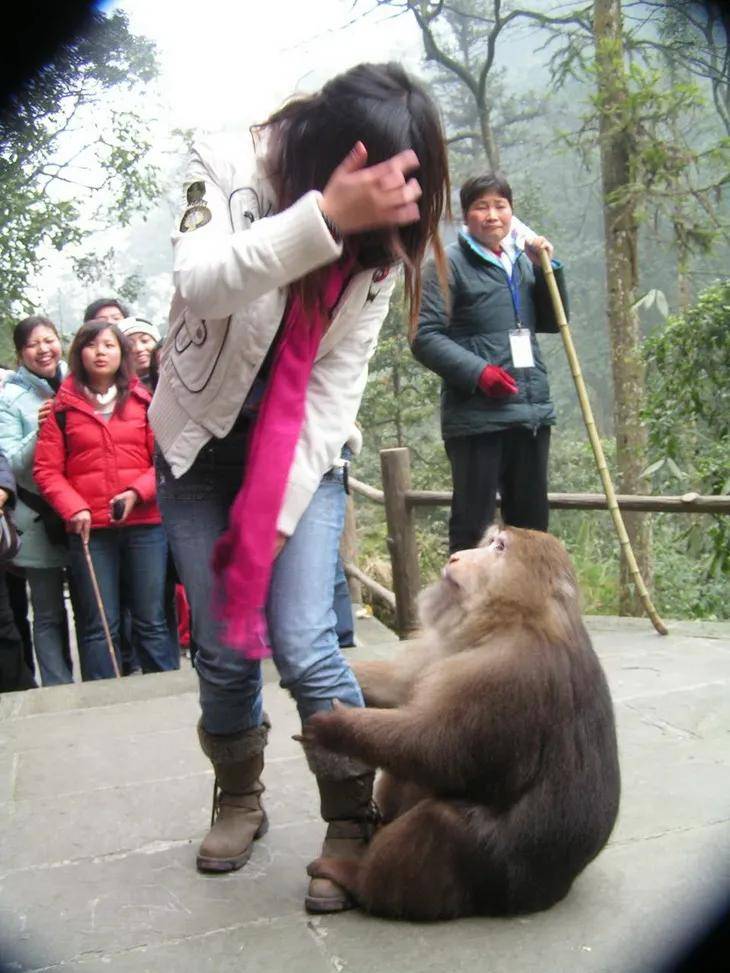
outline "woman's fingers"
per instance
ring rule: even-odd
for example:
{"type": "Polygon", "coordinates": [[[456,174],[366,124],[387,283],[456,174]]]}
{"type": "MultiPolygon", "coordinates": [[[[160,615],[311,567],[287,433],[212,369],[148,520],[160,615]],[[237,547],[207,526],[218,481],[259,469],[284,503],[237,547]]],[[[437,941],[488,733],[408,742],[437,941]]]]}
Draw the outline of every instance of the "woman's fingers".
{"type": "Polygon", "coordinates": [[[402,226],[411,224],[419,221],[420,217],[420,211],[417,203],[412,203],[395,208],[391,213],[390,223],[394,225],[402,226]]]}
{"type": "Polygon", "coordinates": [[[419,213],[416,202],[423,192],[416,178],[407,178],[409,173],[420,166],[414,150],[405,150],[385,161],[365,168],[366,151],[362,143],[358,144],[334,172],[323,192],[322,209],[326,216],[334,222],[344,234],[359,232],[363,230],[401,225],[419,220],[419,213]]]}
{"type": "Polygon", "coordinates": [[[416,154],[413,150],[409,149],[401,152],[382,162],[368,168],[368,172],[373,178],[391,180],[400,178],[401,182],[405,182],[405,175],[420,167],[420,163],[416,154]]]}
{"type": "Polygon", "coordinates": [[[367,150],[362,142],[358,140],[345,158],[333,172],[331,179],[337,176],[343,176],[361,169],[367,164],[367,150]]]}

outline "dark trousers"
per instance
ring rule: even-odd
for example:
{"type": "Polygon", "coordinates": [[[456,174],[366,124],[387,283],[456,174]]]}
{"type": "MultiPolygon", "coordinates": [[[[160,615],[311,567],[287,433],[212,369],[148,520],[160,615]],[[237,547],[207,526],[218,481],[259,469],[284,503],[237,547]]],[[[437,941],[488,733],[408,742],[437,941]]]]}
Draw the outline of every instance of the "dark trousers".
{"type": "Polygon", "coordinates": [[[7,569],[4,574],[10,604],[17,630],[22,642],[25,664],[32,674],[36,673],[30,622],[28,618],[29,612],[29,601],[25,573],[17,574],[7,569]]]}
{"type": "MultiPolygon", "coordinates": [[[[167,543],[162,525],[149,524],[95,529],[90,532],[89,548],[112,640],[119,658],[119,632],[121,621],[120,598],[120,578],[124,577],[132,619],[132,641],[138,651],[143,672],[158,672],[179,668],[179,663],[170,640],[164,612],[164,587],[167,558],[167,543]]],[[[76,608],[79,625],[79,653],[83,680],[110,678],[114,674],[102,622],[79,535],[71,534],[70,539],[70,568],[76,588],[76,608]]]]}
{"type": "Polygon", "coordinates": [[[497,432],[450,438],[445,441],[445,448],[452,467],[453,496],[449,528],[449,553],[478,546],[486,529],[495,519],[497,490],[500,494],[502,519],[505,525],[546,531],[548,526],[547,473],[550,438],[550,426],[541,426],[534,432],[521,426],[497,432]]]}
{"type": "Polygon", "coordinates": [[[6,574],[5,570],[0,570],[0,692],[10,692],[34,688],[36,684],[24,658],[23,644],[16,626],[6,584],[6,574]]]}

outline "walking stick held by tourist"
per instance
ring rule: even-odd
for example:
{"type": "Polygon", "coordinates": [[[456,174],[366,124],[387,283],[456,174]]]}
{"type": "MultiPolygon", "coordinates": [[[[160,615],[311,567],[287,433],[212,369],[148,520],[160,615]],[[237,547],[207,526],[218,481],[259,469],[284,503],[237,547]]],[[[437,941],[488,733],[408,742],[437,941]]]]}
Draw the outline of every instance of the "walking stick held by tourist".
{"type": "Polygon", "coordinates": [[[540,253],[541,266],[546,280],[576,389],[582,413],[606,497],[608,509],[611,515],[618,537],[621,551],[626,559],[632,579],[646,612],[658,633],[664,635],[668,634],[668,630],[654,607],[638,567],[618,504],[598,433],[563,305],[548,252],[543,249],[540,253]]]}
{"type": "Polygon", "coordinates": [[[114,672],[115,678],[120,678],[121,676],[117,660],[99,587],[88,545],[88,540],[82,535],[82,543],[85,557],[98,609],[102,622],[108,649],[114,672]]]}

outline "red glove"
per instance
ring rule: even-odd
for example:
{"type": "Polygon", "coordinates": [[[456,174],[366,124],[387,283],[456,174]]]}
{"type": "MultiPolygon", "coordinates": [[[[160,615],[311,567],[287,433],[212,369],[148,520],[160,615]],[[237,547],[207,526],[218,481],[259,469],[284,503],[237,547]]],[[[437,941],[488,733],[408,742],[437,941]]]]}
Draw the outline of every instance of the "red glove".
{"type": "Polygon", "coordinates": [[[513,378],[505,370],[500,367],[492,365],[487,365],[483,370],[478,381],[479,388],[489,397],[505,397],[517,393],[518,387],[513,378]]]}

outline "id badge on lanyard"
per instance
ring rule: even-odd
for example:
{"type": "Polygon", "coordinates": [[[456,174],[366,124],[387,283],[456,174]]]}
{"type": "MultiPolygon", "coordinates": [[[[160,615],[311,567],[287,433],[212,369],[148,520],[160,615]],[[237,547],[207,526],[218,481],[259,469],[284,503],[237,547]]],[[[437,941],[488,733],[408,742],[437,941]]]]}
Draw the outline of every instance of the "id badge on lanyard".
{"type": "Polygon", "coordinates": [[[534,359],[531,342],[531,333],[529,329],[523,327],[520,320],[520,302],[518,286],[513,266],[513,271],[509,278],[509,285],[517,322],[517,328],[509,331],[509,337],[513,368],[527,368],[534,367],[534,359]]]}
{"type": "Polygon", "coordinates": [[[534,360],[531,343],[531,335],[530,330],[518,325],[518,328],[510,331],[509,336],[512,360],[512,363],[515,368],[521,368],[534,367],[534,360]]]}

